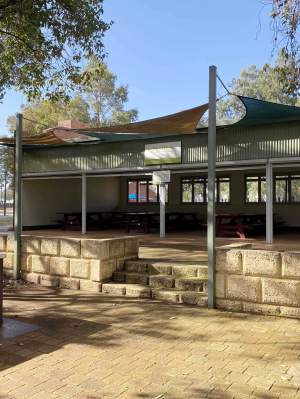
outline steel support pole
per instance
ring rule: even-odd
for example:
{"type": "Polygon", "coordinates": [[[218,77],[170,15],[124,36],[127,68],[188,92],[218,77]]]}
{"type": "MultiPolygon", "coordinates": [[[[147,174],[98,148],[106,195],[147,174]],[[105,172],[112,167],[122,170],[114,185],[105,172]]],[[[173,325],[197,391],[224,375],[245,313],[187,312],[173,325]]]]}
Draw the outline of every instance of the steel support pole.
{"type": "Polygon", "coordinates": [[[268,159],[266,166],[266,240],[267,244],[272,244],[273,242],[273,168],[272,163],[268,159]]]}
{"type": "Polygon", "coordinates": [[[166,194],[166,185],[165,183],[161,183],[159,186],[159,193],[160,211],[160,237],[163,238],[165,237],[165,212],[166,194]]]}
{"type": "Polygon", "coordinates": [[[208,133],[208,187],[207,210],[207,241],[208,263],[208,308],[215,308],[215,187],[216,165],[216,80],[217,70],[215,66],[209,66],[209,110],[208,133]]]}
{"type": "Polygon", "coordinates": [[[5,172],[4,177],[4,206],[3,213],[5,217],[6,215],[6,210],[7,194],[7,172],[5,172]]]}
{"type": "Polygon", "coordinates": [[[82,217],[81,228],[81,232],[82,234],[86,234],[86,175],[84,172],[82,175],[82,217]]]}
{"type": "Polygon", "coordinates": [[[23,115],[18,113],[16,116],[16,123],[15,146],[15,193],[14,224],[14,238],[15,242],[14,261],[14,276],[16,279],[20,278],[21,264],[21,245],[22,223],[22,135],[23,115]]]}

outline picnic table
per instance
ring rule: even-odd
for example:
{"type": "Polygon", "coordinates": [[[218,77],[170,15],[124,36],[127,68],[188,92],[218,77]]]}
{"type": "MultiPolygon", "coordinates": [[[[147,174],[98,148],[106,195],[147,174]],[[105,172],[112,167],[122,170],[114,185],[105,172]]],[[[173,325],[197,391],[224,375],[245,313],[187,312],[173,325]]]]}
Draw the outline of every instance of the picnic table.
{"type": "MultiPolygon", "coordinates": [[[[63,219],[61,223],[62,225],[63,230],[71,229],[78,230],[81,228],[82,222],[82,216],[81,212],[60,212],[59,214],[63,215],[63,219]]],[[[86,218],[87,228],[92,229],[98,229],[102,227],[103,221],[102,212],[87,212],[86,218]]]]}
{"type": "MultiPolygon", "coordinates": [[[[133,229],[137,229],[141,230],[145,233],[149,233],[151,229],[159,227],[160,221],[160,216],[159,212],[142,212],[138,211],[134,212],[118,211],[112,212],[87,212],[87,229],[120,228],[125,228],[128,233],[133,229]]],[[[173,230],[193,228],[199,227],[197,215],[195,212],[167,212],[165,216],[166,218],[166,228],[169,230],[173,230]]],[[[61,223],[63,230],[73,229],[74,230],[80,230],[82,222],[82,216],[81,212],[59,212],[63,217],[61,223]]]]}
{"type": "MultiPolygon", "coordinates": [[[[137,228],[141,229],[145,233],[149,233],[152,228],[159,227],[160,221],[160,214],[157,212],[126,212],[126,229],[128,233],[133,228],[137,228]]],[[[167,230],[176,230],[181,229],[194,228],[198,227],[198,223],[197,214],[194,212],[167,212],[165,215],[166,222],[166,226],[167,230]]]]}
{"type": "Polygon", "coordinates": [[[266,218],[265,214],[216,214],[216,236],[238,236],[239,238],[244,239],[252,232],[260,232],[264,230],[266,225],[266,218]]]}

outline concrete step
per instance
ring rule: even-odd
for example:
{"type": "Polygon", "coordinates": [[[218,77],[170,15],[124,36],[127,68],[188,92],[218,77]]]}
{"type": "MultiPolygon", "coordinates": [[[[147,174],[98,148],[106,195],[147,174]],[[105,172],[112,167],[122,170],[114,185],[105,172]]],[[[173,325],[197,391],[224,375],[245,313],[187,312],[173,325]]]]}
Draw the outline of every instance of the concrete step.
{"type": "Polygon", "coordinates": [[[169,275],[161,274],[152,275],[148,273],[136,273],[124,271],[118,271],[113,273],[113,281],[116,283],[122,283],[137,284],[148,285],[153,288],[175,288],[179,290],[186,291],[203,292],[207,292],[207,279],[203,278],[193,277],[185,277],[177,278],[173,275],[169,275]]]}
{"type": "Polygon", "coordinates": [[[175,279],[175,288],[184,291],[205,292],[206,294],[207,290],[207,279],[204,279],[196,277],[192,277],[190,278],[183,278],[175,279]]]}
{"type": "Polygon", "coordinates": [[[149,278],[149,286],[153,288],[174,288],[175,284],[175,280],[174,276],[161,274],[156,274],[158,275],[150,275],[149,278]]]}
{"type": "Polygon", "coordinates": [[[207,307],[207,295],[200,292],[184,291],[173,289],[151,289],[151,296],[153,299],[165,301],[171,303],[186,304],[204,307],[207,307]]]}
{"type": "Polygon", "coordinates": [[[172,272],[172,266],[168,263],[153,261],[145,259],[139,259],[137,260],[127,260],[125,263],[124,270],[128,272],[144,273],[155,274],[171,274],[172,272]]]}
{"type": "Polygon", "coordinates": [[[122,283],[121,282],[133,284],[141,284],[148,285],[149,278],[149,274],[145,273],[138,273],[123,271],[118,271],[113,273],[113,281],[122,283]]]}
{"type": "Polygon", "coordinates": [[[172,267],[172,275],[174,275],[176,279],[177,278],[185,277],[188,278],[196,277],[198,278],[207,279],[208,271],[208,270],[207,266],[199,265],[176,265],[172,267]]]}
{"type": "Polygon", "coordinates": [[[169,303],[186,304],[205,307],[207,306],[207,294],[200,292],[189,291],[185,291],[174,289],[168,289],[154,288],[147,286],[139,284],[115,283],[103,283],[102,286],[102,293],[113,296],[123,296],[139,298],[152,298],[152,299],[164,301],[169,303]]]}
{"type": "Polygon", "coordinates": [[[150,298],[151,296],[151,291],[150,287],[144,285],[136,284],[129,284],[123,283],[125,284],[115,283],[105,283],[103,284],[102,285],[102,293],[103,293],[114,296],[123,296],[125,295],[130,297],[145,298],[150,298]]]}
{"type": "Polygon", "coordinates": [[[163,274],[166,275],[172,275],[177,276],[174,278],[187,277],[196,277],[206,279],[207,277],[207,265],[203,264],[181,262],[171,261],[159,261],[148,259],[140,259],[136,260],[130,260],[126,261],[124,267],[124,271],[128,272],[137,273],[147,273],[151,275],[163,274]]]}

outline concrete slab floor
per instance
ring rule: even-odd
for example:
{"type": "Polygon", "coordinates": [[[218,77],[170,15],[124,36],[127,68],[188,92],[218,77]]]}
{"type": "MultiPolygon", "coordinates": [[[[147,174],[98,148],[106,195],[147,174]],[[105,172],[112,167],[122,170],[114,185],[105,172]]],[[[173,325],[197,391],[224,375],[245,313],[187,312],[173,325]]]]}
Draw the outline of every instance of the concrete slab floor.
{"type": "MultiPolygon", "coordinates": [[[[166,238],[160,238],[158,233],[145,234],[137,231],[131,231],[129,235],[122,229],[95,231],[89,231],[84,236],[78,231],[65,231],[57,229],[52,229],[48,230],[43,230],[24,231],[24,235],[35,235],[40,236],[86,238],[107,238],[125,236],[137,236],[140,241],[140,248],[139,257],[146,258],[193,262],[202,262],[207,260],[206,235],[205,231],[195,231],[167,232],[166,238]]],[[[248,238],[244,240],[236,238],[227,238],[217,237],[216,242],[217,246],[236,243],[250,243],[257,248],[262,248],[270,250],[300,250],[299,232],[286,233],[274,235],[274,245],[266,245],[264,236],[248,238]]]]}
{"type": "Polygon", "coordinates": [[[122,297],[117,298],[103,295],[67,290],[56,290],[30,287],[6,291],[5,296],[6,315],[10,317],[18,315],[20,320],[26,323],[40,325],[41,329],[22,336],[23,347],[18,345],[18,339],[4,341],[0,347],[0,399],[6,399],[159,399],[171,399],[210,398],[221,399],[244,398],[267,399],[300,398],[300,320],[233,313],[122,297]]]}

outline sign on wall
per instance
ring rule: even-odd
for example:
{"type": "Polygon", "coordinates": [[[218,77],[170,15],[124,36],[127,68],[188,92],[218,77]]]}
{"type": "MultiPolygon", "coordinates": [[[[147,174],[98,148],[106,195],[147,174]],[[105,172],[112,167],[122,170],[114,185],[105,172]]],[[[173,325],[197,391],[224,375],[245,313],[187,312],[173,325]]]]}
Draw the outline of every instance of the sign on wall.
{"type": "Polygon", "coordinates": [[[172,164],[181,163],[181,144],[180,140],[175,142],[167,142],[163,143],[145,144],[145,165],[153,165],[172,164]]]}
{"type": "Polygon", "coordinates": [[[157,185],[164,183],[169,183],[171,180],[171,171],[167,170],[165,171],[156,171],[152,173],[152,184],[157,185]]]}

